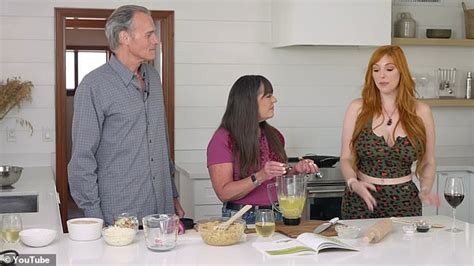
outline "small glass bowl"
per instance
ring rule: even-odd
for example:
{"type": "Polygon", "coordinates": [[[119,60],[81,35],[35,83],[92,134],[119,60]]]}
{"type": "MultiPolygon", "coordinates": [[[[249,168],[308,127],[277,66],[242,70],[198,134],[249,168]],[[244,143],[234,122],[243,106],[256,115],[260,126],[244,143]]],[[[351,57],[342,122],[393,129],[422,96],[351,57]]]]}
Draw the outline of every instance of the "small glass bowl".
{"type": "Polygon", "coordinates": [[[415,230],[416,232],[417,227],[415,223],[410,224],[404,225],[402,227],[404,233],[409,235],[414,234],[415,230]]]}
{"type": "Polygon", "coordinates": [[[361,228],[356,226],[349,225],[337,224],[335,227],[335,229],[339,237],[349,239],[354,239],[358,237],[361,231],[361,228]]]}
{"type": "Polygon", "coordinates": [[[420,232],[424,233],[429,231],[431,227],[431,224],[428,223],[422,220],[418,221],[415,225],[416,225],[416,229],[419,233],[420,232]]]}
{"type": "Polygon", "coordinates": [[[122,213],[114,218],[114,223],[113,225],[124,228],[131,228],[135,230],[135,232],[138,232],[139,226],[139,224],[137,216],[127,213],[122,213]]]}

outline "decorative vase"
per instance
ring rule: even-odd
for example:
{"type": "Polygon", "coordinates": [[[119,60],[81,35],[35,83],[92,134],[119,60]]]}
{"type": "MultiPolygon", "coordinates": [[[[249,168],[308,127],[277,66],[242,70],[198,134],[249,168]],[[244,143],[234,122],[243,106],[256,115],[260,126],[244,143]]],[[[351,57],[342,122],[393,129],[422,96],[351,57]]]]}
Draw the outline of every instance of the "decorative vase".
{"type": "Polygon", "coordinates": [[[412,17],[411,19],[410,13],[406,12],[402,12],[401,14],[400,12],[400,18],[395,24],[395,37],[408,38],[414,38],[416,35],[416,22],[412,17]]]}

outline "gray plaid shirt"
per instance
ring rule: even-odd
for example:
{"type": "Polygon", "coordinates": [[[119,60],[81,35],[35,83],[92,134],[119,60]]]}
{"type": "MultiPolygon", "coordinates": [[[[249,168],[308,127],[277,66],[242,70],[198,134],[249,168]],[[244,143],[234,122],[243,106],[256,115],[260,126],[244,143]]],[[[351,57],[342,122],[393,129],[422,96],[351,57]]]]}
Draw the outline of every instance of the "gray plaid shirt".
{"type": "Polygon", "coordinates": [[[78,206],[84,210],[86,217],[102,218],[108,224],[113,223],[113,217],[123,212],[127,212],[138,215],[140,221],[143,216],[158,213],[174,213],[173,197],[179,196],[171,173],[174,169],[169,156],[163,93],[159,74],[153,66],[146,64],[141,65],[140,70],[145,81],[145,92],[139,91],[138,82],[133,73],[113,55],[110,61],[86,75],[76,90],[74,102],[74,113],[72,129],[72,155],[68,167],[68,177],[71,194],[78,206]]]}

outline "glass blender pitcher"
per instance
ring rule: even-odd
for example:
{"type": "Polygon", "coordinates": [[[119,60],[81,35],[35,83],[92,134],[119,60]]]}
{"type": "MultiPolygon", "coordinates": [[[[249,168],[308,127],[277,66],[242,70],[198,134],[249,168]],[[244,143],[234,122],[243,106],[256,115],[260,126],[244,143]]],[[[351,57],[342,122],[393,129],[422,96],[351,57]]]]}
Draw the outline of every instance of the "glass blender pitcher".
{"type": "Polygon", "coordinates": [[[306,184],[304,175],[291,175],[287,176],[282,176],[276,177],[276,182],[267,185],[267,190],[268,196],[274,208],[282,214],[284,223],[286,225],[298,225],[301,219],[301,215],[305,205],[306,195],[306,184]],[[276,187],[276,192],[278,200],[279,206],[275,206],[275,200],[273,199],[271,191],[274,186],[276,187]]]}

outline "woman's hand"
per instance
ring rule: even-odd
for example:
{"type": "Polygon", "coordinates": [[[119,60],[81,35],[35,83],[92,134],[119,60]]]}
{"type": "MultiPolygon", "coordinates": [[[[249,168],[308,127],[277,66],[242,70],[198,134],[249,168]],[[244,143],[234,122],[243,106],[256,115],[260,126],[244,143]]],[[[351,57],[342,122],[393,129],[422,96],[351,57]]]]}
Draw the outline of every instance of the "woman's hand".
{"type": "Polygon", "coordinates": [[[311,174],[319,171],[319,167],[315,164],[313,160],[307,159],[302,159],[304,160],[300,160],[297,164],[294,165],[293,169],[298,173],[302,173],[311,174]]]}
{"type": "Polygon", "coordinates": [[[362,181],[358,180],[360,181],[352,182],[351,185],[351,189],[353,192],[358,194],[365,202],[368,208],[372,213],[374,209],[376,207],[377,203],[375,199],[372,195],[369,190],[370,190],[376,191],[376,187],[373,184],[362,181]]]}
{"type": "Polygon", "coordinates": [[[422,203],[426,203],[430,205],[432,205],[438,207],[440,206],[440,199],[438,195],[437,194],[421,190],[419,194],[419,197],[422,203]]]}
{"type": "Polygon", "coordinates": [[[285,164],[275,161],[267,161],[264,166],[256,175],[257,175],[257,179],[262,183],[275,177],[284,175],[286,172],[285,164]]]}

